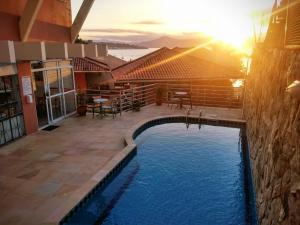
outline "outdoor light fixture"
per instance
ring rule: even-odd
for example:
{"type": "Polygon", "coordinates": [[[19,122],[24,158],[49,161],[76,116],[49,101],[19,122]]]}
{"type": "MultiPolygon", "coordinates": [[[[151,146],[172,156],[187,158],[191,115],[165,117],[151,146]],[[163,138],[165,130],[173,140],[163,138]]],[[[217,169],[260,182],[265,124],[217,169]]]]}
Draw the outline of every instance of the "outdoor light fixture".
{"type": "Polygon", "coordinates": [[[299,80],[295,80],[292,84],[287,87],[286,90],[290,95],[298,100],[300,100],[300,82],[299,80]]]}

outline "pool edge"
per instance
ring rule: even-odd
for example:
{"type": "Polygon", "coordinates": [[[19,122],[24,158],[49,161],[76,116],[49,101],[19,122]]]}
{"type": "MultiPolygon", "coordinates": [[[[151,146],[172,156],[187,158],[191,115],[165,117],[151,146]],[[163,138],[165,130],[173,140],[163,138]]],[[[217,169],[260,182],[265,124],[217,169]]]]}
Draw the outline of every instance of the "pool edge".
{"type": "Polygon", "coordinates": [[[96,191],[106,185],[107,182],[127,164],[133,156],[137,149],[137,146],[134,140],[137,136],[145,130],[153,126],[173,122],[193,124],[204,124],[208,125],[230,127],[241,128],[245,129],[246,125],[246,121],[242,120],[230,119],[221,119],[205,117],[204,116],[200,118],[192,115],[187,117],[183,115],[166,115],[143,120],[135,125],[128,131],[126,133],[124,137],[124,141],[125,147],[116,155],[100,170],[87,182],[83,185],[71,195],[66,204],[58,209],[54,217],[51,214],[50,219],[52,224],[60,225],[64,225],[68,220],[91,196],[96,191]]]}

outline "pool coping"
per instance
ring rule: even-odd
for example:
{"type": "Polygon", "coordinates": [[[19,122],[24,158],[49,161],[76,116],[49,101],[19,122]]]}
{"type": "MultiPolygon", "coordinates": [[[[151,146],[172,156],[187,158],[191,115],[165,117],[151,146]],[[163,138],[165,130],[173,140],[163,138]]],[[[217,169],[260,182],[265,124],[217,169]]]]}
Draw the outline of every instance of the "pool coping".
{"type": "Polygon", "coordinates": [[[141,121],[127,131],[124,137],[124,141],[125,147],[116,155],[100,170],[94,175],[89,180],[73,193],[70,196],[67,201],[65,201],[63,206],[57,208],[55,212],[50,215],[47,222],[50,224],[61,225],[65,224],[72,215],[90,198],[93,193],[107,184],[112,176],[119,172],[120,168],[124,167],[133,156],[137,149],[137,145],[134,140],[137,136],[145,130],[153,126],[171,122],[180,123],[185,122],[189,124],[199,124],[197,123],[208,125],[230,127],[245,128],[246,124],[246,120],[210,118],[205,116],[201,117],[197,117],[192,115],[188,116],[180,115],[168,115],[155,117],[141,121]]]}

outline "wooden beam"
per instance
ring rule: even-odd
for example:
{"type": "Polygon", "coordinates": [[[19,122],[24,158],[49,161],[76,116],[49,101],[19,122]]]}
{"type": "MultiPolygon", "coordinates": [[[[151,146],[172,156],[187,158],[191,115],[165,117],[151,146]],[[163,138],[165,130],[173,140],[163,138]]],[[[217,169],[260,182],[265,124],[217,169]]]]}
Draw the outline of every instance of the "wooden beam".
{"type": "Polygon", "coordinates": [[[25,7],[22,15],[19,22],[20,36],[21,41],[27,41],[33,26],[34,22],[36,18],[40,8],[43,2],[43,0],[28,0],[25,7]]]}
{"type": "Polygon", "coordinates": [[[72,25],[71,30],[71,42],[74,43],[76,39],[76,38],[80,31],[87,16],[95,0],[84,0],[80,8],[72,25]]]}

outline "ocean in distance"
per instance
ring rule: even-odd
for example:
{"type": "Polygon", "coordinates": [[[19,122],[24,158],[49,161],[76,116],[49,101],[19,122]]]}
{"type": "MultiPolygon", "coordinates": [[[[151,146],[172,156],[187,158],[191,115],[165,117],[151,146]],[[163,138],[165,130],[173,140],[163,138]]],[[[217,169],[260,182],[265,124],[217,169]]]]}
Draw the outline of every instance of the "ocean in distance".
{"type": "Polygon", "coordinates": [[[146,49],[108,49],[108,54],[109,54],[124,60],[127,61],[131,61],[141,57],[145,55],[155,51],[159,49],[157,48],[150,48],[146,49]]]}

